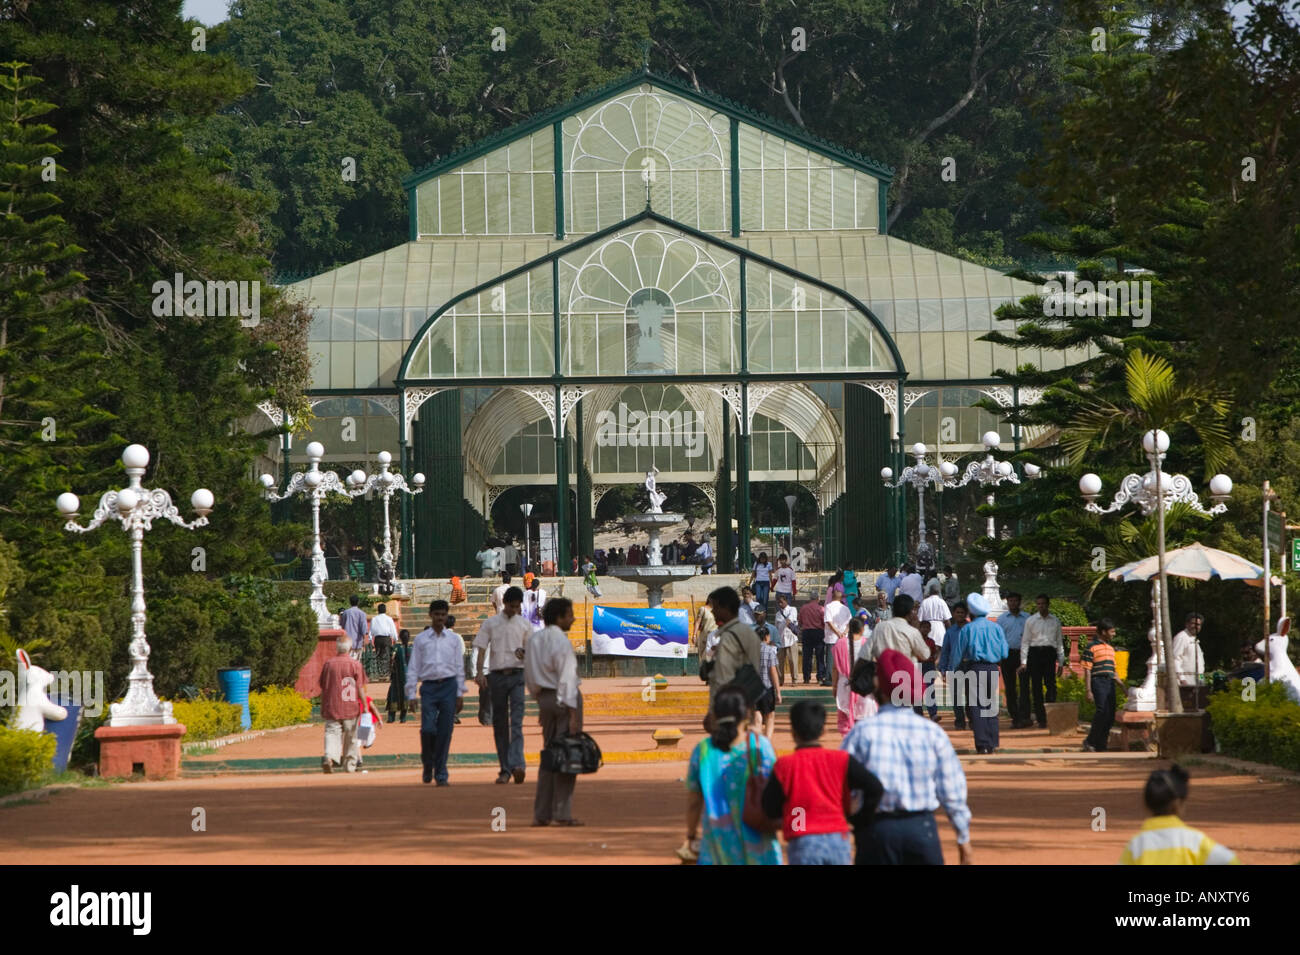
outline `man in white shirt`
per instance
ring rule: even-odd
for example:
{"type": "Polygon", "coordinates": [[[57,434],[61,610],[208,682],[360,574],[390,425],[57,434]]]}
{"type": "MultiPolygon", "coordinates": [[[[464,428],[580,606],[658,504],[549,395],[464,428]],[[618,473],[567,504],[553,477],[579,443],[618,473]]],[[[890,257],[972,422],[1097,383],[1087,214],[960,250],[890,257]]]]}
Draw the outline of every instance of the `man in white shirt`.
{"type": "MultiPolygon", "coordinates": [[[[568,598],[556,597],[547,602],[543,611],[544,628],[531,636],[525,658],[525,680],[528,690],[537,701],[543,736],[543,754],[557,736],[579,734],[582,730],[582,702],[575,654],[568,633],[574,621],[573,604],[568,598]]],[[[534,826],[558,825],[565,826],[583,825],[572,817],[571,805],[576,775],[551,772],[544,756],[539,773],[534,805],[534,826]]]]}
{"type": "Polygon", "coordinates": [[[1185,628],[1174,637],[1172,648],[1175,668],[1180,686],[1194,686],[1198,684],[1200,675],[1205,669],[1203,654],[1198,638],[1204,619],[1203,615],[1194,612],[1187,615],[1185,622],[1185,628]]]}
{"type": "Polygon", "coordinates": [[[399,633],[392,617],[386,614],[386,604],[378,604],[377,613],[370,619],[369,628],[370,637],[374,645],[376,656],[380,661],[387,662],[392,645],[399,633]]]}
{"type": "Polygon", "coordinates": [[[923,598],[923,580],[913,564],[909,564],[904,566],[904,574],[898,585],[898,592],[906,595],[912,598],[914,604],[920,604],[923,598]]]}
{"type": "Polygon", "coordinates": [[[475,556],[481,567],[481,578],[491,578],[500,568],[497,567],[498,555],[494,549],[493,550],[485,540],[483,547],[475,556]]]}
{"type": "Polygon", "coordinates": [[[747,626],[753,628],[757,626],[756,613],[763,608],[761,604],[756,600],[754,592],[749,586],[742,588],[739,612],[739,619],[747,626]]]}
{"type": "Polygon", "coordinates": [[[1049,612],[1050,598],[1045,592],[1036,596],[1036,613],[1025,621],[1022,633],[1019,674],[1031,684],[1034,711],[1038,728],[1047,728],[1044,700],[1044,687],[1046,687],[1046,703],[1056,703],[1056,679],[1064,670],[1066,658],[1062,626],[1058,618],[1049,612]]]}
{"type": "Polygon", "coordinates": [[[547,600],[547,593],[540,585],[540,577],[534,575],[529,589],[524,594],[522,614],[528,620],[534,631],[542,629],[544,625],[542,615],[542,610],[547,600]]]}
{"type": "Polygon", "coordinates": [[[490,596],[490,600],[494,613],[499,614],[503,611],[503,601],[504,595],[511,586],[512,577],[509,573],[501,572],[501,584],[494,588],[490,596]]]}
{"type": "Polygon", "coordinates": [[[786,595],[789,604],[793,604],[796,584],[796,574],[794,570],[789,564],[787,556],[783,554],[779,556],[773,589],[776,595],[786,595]]]}
{"type": "Polygon", "coordinates": [[[525,704],[524,660],[526,643],[533,630],[521,613],[523,594],[520,588],[512,586],[504,590],[501,613],[484,621],[474,642],[481,674],[485,658],[491,670],[486,677],[478,676],[478,685],[489,689],[492,701],[494,738],[500,769],[496,784],[508,783],[512,776],[518,785],[525,780],[525,765],[523,748],[523,723],[525,704]]]}
{"type": "MultiPolygon", "coordinates": [[[[937,648],[941,649],[948,624],[952,616],[948,603],[941,594],[942,585],[937,578],[932,578],[926,586],[926,596],[921,604],[918,616],[921,625],[919,629],[923,637],[928,636],[937,648]]],[[[931,719],[935,722],[940,722],[934,688],[936,677],[931,677],[930,673],[937,670],[937,662],[922,661],[921,671],[923,684],[928,691],[929,700],[926,705],[931,719]]]]}
{"type": "Polygon", "coordinates": [[[784,677],[787,664],[793,685],[796,680],[797,660],[800,635],[797,623],[797,611],[791,604],[791,599],[787,594],[778,592],[776,596],[777,609],[774,615],[772,624],[776,638],[775,642],[778,646],[778,681],[780,686],[784,686],[784,677]]]}
{"type": "MultiPolygon", "coordinates": [[[[831,660],[835,645],[840,639],[846,638],[849,623],[852,618],[851,610],[837,597],[825,605],[823,631],[823,641],[827,658],[831,660]]],[[[822,686],[830,686],[829,674],[826,680],[820,681],[822,686]]]]}
{"type": "Polygon", "coordinates": [[[421,756],[423,767],[423,782],[427,784],[436,777],[438,786],[448,786],[447,761],[456,713],[462,709],[465,690],[464,665],[464,640],[445,626],[449,604],[444,600],[434,600],[430,605],[430,626],[415,637],[407,673],[405,690],[408,700],[415,700],[418,693],[421,704],[421,756]]]}
{"type": "Polygon", "coordinates": [[[926,662],[932,654],[918,628],[918,608],[909,596],[899,593],[893,603],[891,617],[878,623],[870,638],[865,642],[858,654],[858,659],[879,660],[881,654],[888,649],[893,649],[918,662],[926,662]]]}

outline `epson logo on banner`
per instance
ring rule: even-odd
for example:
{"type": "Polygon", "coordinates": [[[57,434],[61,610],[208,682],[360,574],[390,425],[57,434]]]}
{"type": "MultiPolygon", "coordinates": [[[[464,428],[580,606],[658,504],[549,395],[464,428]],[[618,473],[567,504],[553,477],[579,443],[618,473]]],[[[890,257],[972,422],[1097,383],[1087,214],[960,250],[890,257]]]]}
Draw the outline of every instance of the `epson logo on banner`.
{"type": "Polygon", "coordinates": [[[670,411],[631,411],[625,403],[619,402],[618,411],[602,410],[596,416],[596,444],[601,447],[684,447],[686,458],[696,458],[703,454],[705,434],[698,417],[692,409],[670,411]]]}

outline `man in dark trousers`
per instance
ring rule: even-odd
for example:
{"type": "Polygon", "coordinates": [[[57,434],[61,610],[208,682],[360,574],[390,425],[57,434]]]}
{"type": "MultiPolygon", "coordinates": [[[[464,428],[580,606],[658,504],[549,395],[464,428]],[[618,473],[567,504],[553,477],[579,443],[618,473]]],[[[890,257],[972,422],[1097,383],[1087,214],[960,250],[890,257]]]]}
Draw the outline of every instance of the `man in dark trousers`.
{"type": "Polygon", "coordinates": [[[529,691],[537,701],[543,737],[543,752],[534,804],[534,826],[574,826],[583,824],[572,817],[572,799],[577,775],[551,771],[546,758],[546,750],[557,736],[579,734],[582,729],[582,702],[575,654],[568,633],[574,621],[573,604],[568,598],[551,597],[542,608],[545,628],[532,634],[525,658],[525,678],[529,691]]]}
{"type": "Polygon", "coordinates": [[[525,704],[524,656],[526,642],[533,632],[532,626],[521,613],[523,593],[519,587],[511,586],[502,593],[501,612],[484,621],[474,641],[477,658],[478,685],[489,689],[492,700],[494,739],[500,770],[496,783],[508,783],[512,777],[517,784],[525,780],[525,764],[523,748],[523,723],[525,704]],[[485,679],[482,675],[485,659],[490,671],[485,679]]]}
{"type": "Polygon", "coordinates": [[[1027,728],[1033,725],[1028,713],[1030,696],[1028,675],[1021,672],[1022,668],[1021,648],[1024,629],[1030,617],[1021,610],[1022,594],[1012,591],[1006,594],[1007,611],[998,615],[996,625],[1003,630],[1008,650],[1007,655],[1000,663],[1007,708],[1013,729],[1027,728]]]}
{"type": "Polygon", "coordinates": [[[1114,640],[1115,626],[1110,619],[1104,618],[1096,624],[1096,636],[1089,641],[1080,653],[1089,700],[1095,702],[1096,710],[1090,732],[1083,745],[1083,751],[1104,753],[1107,749],[1110,730],[1114,722],[1115,686],[1116,681],[1114,640]]]}
{"type": "Polygon", "coordinates": [[[950,662],[955,660],[959,669],[955,679],[963,680],[968,719],[971,724],[977,754],[992,754],[999,744],[997,680],[1000,662],[1007,657],[1007,643],[1004,631],[988,619],[989,605],[980,593],[971,592],[967,597],[966,602],[971,619],[957,634],[957,643],[950,654],[950,662]]]}
{"type": "Polygon", "coordinates": [[[815,660],[818,682],[823,683],[828,679],[827,664],[824,640],[824,629],[825,611],[821,596],[815,596],[798,609],[797,620],[801,635],[803,681],[805,685],[809,683],[815,660]]]}
{"type": "Polygon", "coordinates": [[[440,599],[430,603],[430,627],[420,633],[415,639],[406,679],[406,694],[409,701],[419,698],[421,705],[421,755],[423,767],[423,782],[427,784],[436,778],[438,787],[449,785],[447,763],[455,715],[462,709],[465,690],[464,661],[464,640],[445,626],[449,603],[440,599]]]}

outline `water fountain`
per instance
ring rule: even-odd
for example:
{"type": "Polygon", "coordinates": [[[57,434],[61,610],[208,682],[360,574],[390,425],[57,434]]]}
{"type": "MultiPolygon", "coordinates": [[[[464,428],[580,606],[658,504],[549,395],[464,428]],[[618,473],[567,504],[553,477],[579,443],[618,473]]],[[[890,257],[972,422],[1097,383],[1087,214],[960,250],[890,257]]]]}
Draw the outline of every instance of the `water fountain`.
{"type": "Polygon", "coordinates": [[[662,505],[667,496],[657,490],[656,479],[658,468],[653,466],[646,474],[645,487],[649,493],[650,507],[646,513],[626,515],[623,519],[624,523],[643,528],[648,532],[649,542],[646,565],[611,566],[607,574],[621,580],[634,581],[646,588],[648,607],[655,608],[662,605],[664,586],[669,583],[688,579],[698,574],[699,568],[695,565],[663,565],[660,538],[661,529],[683,521],[684,514],[663,512],[662,505]]]}

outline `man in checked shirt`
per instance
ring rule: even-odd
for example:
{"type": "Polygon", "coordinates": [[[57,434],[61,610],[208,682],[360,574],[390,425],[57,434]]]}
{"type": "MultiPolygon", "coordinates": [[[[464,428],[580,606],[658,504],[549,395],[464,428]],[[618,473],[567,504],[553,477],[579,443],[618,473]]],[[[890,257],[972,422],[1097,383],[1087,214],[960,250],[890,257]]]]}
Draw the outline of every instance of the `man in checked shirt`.
{"type": "Polygon", "coordinates": [[[884,791],[877,812],[865,826],[855,822],[856,864],[944,864],[933,811],[942,804],[956,832],[961,865],[972,864],[969,830],[971,814],[967,804],[967,781],[954,749],[945,732],[938,725],[913,711],[912,705],[922,700],[922,683],[914,661],[890,648],[879,654],[874,694],[880,709],[876,716],[857,722],[840,746],[880,780],[884,791]]]}

